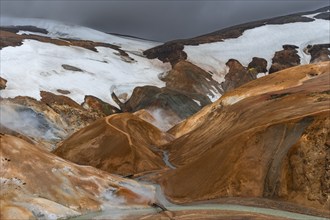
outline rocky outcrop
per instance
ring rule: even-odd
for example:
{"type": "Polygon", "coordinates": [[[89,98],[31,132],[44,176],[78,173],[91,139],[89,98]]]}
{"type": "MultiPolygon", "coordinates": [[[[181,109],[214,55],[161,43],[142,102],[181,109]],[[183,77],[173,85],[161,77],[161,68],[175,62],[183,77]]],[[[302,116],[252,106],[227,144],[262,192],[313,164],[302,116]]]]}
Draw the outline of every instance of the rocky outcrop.
{"type": "Polygon", "coordinates": [[[117,97],[115,93],[111,94],[112,98],[121,109],[115,109],[115,111],[134,112],[144,109],[148,111],[154,118],[153,124],[163,130],[167,130],[182,120],[197,112],[206,105],[211,103],[210,98],[215,99],[222,93],[221,85],[213,79],[211,74],[206,72],[192,63],[185,61],[180,61],[173,66],[173,69],[159,76],[162,81],[166,82],[166,86],[162,88],[151,86],[136,87],[128,101],[124,103],[117,97]]]}
{"type": "Polygon", "coordinates": [[[252,81],[250,80],[256,79],[256,75],[249,72],[247,68],[243,67],[239,61],[232,59],[231,59],[225,64],[229,67],[229,71],[225,76],[225,80],[221,85],[224,91],[228,92],[242,85],[247,82],[252,81]]]}
{"type": "Polygon", "coordinates": [[[49,92],[41,92],[42,100],[38,101],[32,98],[19,96],[14,98],[3,99],[0,101],[1,105],[0,109],[2,117],[0,124],[0,130],[2,133],[9,134],[19,137],[25,137],[33,142],[38,143],[46,149],[50,151],[56,147],[56,144],[74,132],[84,127],[98,119],[105,116],[103,112],[92,109],[94,108],[85,109],[77,103],[65,96],[53,94],[49,92]]]}
{"type": "Polygon", "coordinates": [[[51,108],[45,104],[32,98],[26,97],[17,97],[13,99],[2,99],[0,102],[1,106],[0,108],[1,114],[0,129],[1,133],[13,135],[22,138],[31,143],[38,143],[49,151],[55,148],[56,143],[65,138],[68,133],[68,125],[62,118],[62,117],[51,108]]]}
{"type": "Polygon", "coordinates": [[[70,98],[66,96],[62,95],[56,95],[50,92],[42,91],[40,93],[41,98],[41,102],[42,102],[49,106],[61,106],[66,105],[72,108],[83,110],[82,106],[81,106],[70,98]]]}
{"type": "Polygon", "coordinates": [[[330,14],[329,9],[327,12],[319,13],[318,15],[314,16],[314,18],[328,20],[330,20],[330,14]]]}
{"type": "Polygon", "coordinates": [[[234,59],[230,59],[226,64],[229,69],[228,73],[225,76],[225,81],[221,83],[221,88],[222,86],[223,93],[231,91],[236,88],[244,84],[257,78],[259,72],[260,73],[266,73],[267,71],[267,62],[264,58],[253,57],[252,61],[248,64],[248,67],[244,67],[240,62],[234,59]]]}
{"type": "Polygon", "coordinates": [[[296,66],[300,64],[300,55],[299,57],[298,52],[296,49],[299,47],[292,45],[283,45],[283,50],[279,51],[276,52],[272,60],[272,64],[269,70],[269,73],[273,73],[290,67],[296,66]]]}
{"type": "Polygon", "coordinates": [[[17,26],[8,26],[0,27],[0,30],[6,31],[14,33],[18,33],[20,31],[34,32],[35,33],[47,34],[49,33],[46,29],[35,27],[36,26],[27,25],[23,26],[19,25],[17,26]]]}
{"type": "Polygon", "coordinates": [[[201,106],[189,97],[181,93],[174,90],[169,89],[165,87],[164,88],[160,88],[152,86],[145,86],[143,87],[136,87],[133,92],[130,99],[125,103],[125,111],[134,112],[143,109],[147,109],[152,110],[161,109],[171,114],[177,115],[181,120],[195,113],[202,108],[201,106]]]}
{"type": "Polygon", "coordinates": [[[82,104],[82,106],[86,109],[93,111],[97,111],[100,112],[106,116],[117,113],[120,113],[121,111],[121,110],[105,102],[98,98],[93,96],[87,95],[86,97],[85,95],[84,101],[82,104]]]}
{"type": "Polygon", "coordinates": [[[0,150],[1,159],[0,180],[0,194],[1,200],[0,215],[1,219],[49,219],[66,218],[88,212],[93,211],[99,211],[104,207],[115,207],[135,205],[142,207],[147,207],[155,201],[155,189],[151,186],[140,184],[134,181],[121,178],[91,167],[75,165],[41,149],[42,147],[30,144],[21,139],[12,136],[0,134],[1,145],[0,150]]]}
{"type": "Polygon", "coordinates": [[[68,97],[63,95],[56,95],[50,92],[42,91],[40,92],[41,98],[41,102],[52,108],[56,113],[60,115],[63,120],[69,125],[68,129],[70,134],[84,127],[98,119],[105,116],[104,112],[97,111],[91,111],[92,109],[87,110],[77,103],[68,97]]]}
{"type": "Polygon", "coordinates": [[[0,90],[2,90],[6,88],[6,86],[7,80],[1,77],[0,78],[0,90]]]}
{"type": "Polygon", "coordinates": [[[252,74],[254,78],[256,77],[258,73],[264,73],[268,72],[267,67],[267,61],[263,58],[255,57],[254,56],[252,60],[248,65],[248,71],[252,74]]]}
{"type": "Polygon", "coordinates": [[[182,60],[186,60],[187,58],[187,54],[183,51],[184,47],[182,43],[172,42],[168,42],[163,45],[152,48],[145,51],[142,53],[149,59],[153,59],[157,58],[162,61],[165,62],[169,62],[173,66],[177,63],[182,60]]]}
{"type": "MultiPolygon", "coordinates": [[[[313,118],[313,120],[305,130],[299,139],[290,149],[287,154],[282,156],[282,165],[277,167],[274,160],[271,165],[267,177],[264,190],[264,196],[269,197],[278,197],[298,203],[302,203],[308,206],[310,202],[318,206],[318,205],[325,206],[329,204],[330,180],[329,158],[330,152],[329,144],[330,138],[330,121],[329,114],[325,114],[322,116],[313,118]],[[274,169],[276,165],[278,170],[274,169]]],[[[311,118],[305,120],[311,120],[311,118]]]]}
{"type": "Polygon", "coordinates": [[[330,53],[329,48],[330,50],[330,44],[318,44],[316,45],[308,45],[306,48],[306,53],[311,55],[311,58],[310,63],[315,63],[325,61],[329,61],[330,59],[330,53]]]}
{"type": "Polygon", "coordinates": [[[202,69],[191,63],[186,61],[180,61],[174,65],[172,69],[161,78],[166,84],[166,88],[177,91],[187,96],[200,102],[202,107],[211,103],[208,97],[214,97],[214,94],[220,94],[222,91],[221,87],[219,83],[213,79],[211,74],[206,72],[202,69]]]}
{"type": "Polygon", "coordinates": [[[142,172],[161,169],[165,167],[162,157],[157,150],[157,146],[167,143],[171,137],[160,131],[155,127],[145,121],[134,115],[129,113],[113,115],[97,121],[75,133],[64,141],[54,152],[57,155],[78,164],[89,165],[108,172],[123,175],[125,176],[142,172]]]}
{"type": "Polygon", "coordinates": [[[329,94],[329,62],[309,65],[292,68],[252,81],[226,94],[217,101],[176,127],[180,135],[172,131],[178,138],[164,147],[170,151],[171,162],[178,168],[169,171],[162,176],[159,181],[165,189],[165,194],[173,201],[182,203],[200,200],[207,200],[222,197],[265,197],[290,202],[317,209],[322,212],[326,212],[330,202],[327,195],[329,191],[328,178],[328,141],[330,133],[328,104],[330,99],[329,94]]]}
{"type": "Polygon", "coordinates": [[[76,72],[83,72],[83,70],[79,68],[69,65],[65,64],[62,64],[63,69],[76,72]]]}

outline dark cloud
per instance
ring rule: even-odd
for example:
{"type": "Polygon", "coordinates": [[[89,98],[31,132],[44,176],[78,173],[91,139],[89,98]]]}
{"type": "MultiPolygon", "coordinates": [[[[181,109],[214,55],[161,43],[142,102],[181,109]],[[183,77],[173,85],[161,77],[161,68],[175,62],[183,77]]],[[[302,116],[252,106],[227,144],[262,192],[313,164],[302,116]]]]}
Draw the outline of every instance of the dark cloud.
{"type": "Polygon", "coordinates": [[[133,1],[77,0],[44,0],[37,1],[27,0],[23,1],[11,0],[0,0],[0,11],[2,16],[28,17],[45,18],[69,22],[91,27],[106,32],[111,32],[125,34],[163,41],[167,41],[173,39],[193,37],[211,32],[230,26],[250,21],[304,11],[314,10],[329,5],[329,0],[248,0],[206,1],[151,1],[133,1]]]}

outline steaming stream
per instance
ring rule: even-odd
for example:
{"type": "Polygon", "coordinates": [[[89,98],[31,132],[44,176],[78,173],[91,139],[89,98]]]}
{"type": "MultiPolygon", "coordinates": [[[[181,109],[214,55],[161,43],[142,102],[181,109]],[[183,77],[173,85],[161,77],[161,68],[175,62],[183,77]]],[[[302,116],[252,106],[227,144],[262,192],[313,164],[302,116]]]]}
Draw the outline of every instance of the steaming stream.
{"type": "MultiPolygon", "coordinates": [[[[172,203],[167,200],[160,186],[161,185],[154,184],[147,182],[139,181],[141,182],[155,186],[156,190],[156,202],[164,207],[169,211],[208,210],[221,210],[226,211],[247,212],[252,213],[263,214],[272,216],[281,217],[300,220],[326,220],[326,218],[302,214],[286,211],[267,208],[263,208],[250,206],[236,205],[230,204],[209,204],[187,205],[177,205],[172,203]]],[[[129,218],[132,219],[141,217],[145,215],[155,214],[161,211],[161,209],[152,207],[148,208],[144,208],[131,206],[132,207],[115,207],[111,208],[98,212],[89,213],[81,216],[70,218],[70,220],[89,220],[112,219],[116,220],[129,218]]],[[[172,169],[177,169],[174,165],[169,162],[169,156],[167,151],[160,149],[156,147],[153,147],[154,150],[162,153],[164,162],[168,167],[172,169]]]]}
{"type": "Polygon", "coordinates": [[[172,169],[176,169],[176,168],[169,160],[169,155],[167,151],[161,149],[156,147],[153,147],[151,148],[158,152],[161,152],[163,156],[163,160],[166,166],[172,169]]]}
{"type": "MultiPolygon", "coordinates": [[[[217,210],[230,211],[245,212],[261,214],[292,219],[303,220],[308,220],[312,219],[315,220],[326,220],[326,218],[302,214],[279,210],[249,206],[226,204],[211,204],[189,205],[177,205],[169,202],[164,195],[162,191],[160,186],[153,184],[156,188],[156,195],[157,201],[165,207],[170,211],[177,211],[200,210],[217,210]]],[[[128,207],[123,209],[119,208],[108,209],[100,212],[96,212],[72,218],[69,220],[87,220],[94,219],[92,220],[108,219],[112,219],[116,220],[131,217],[131,219],[137,218],[146,215],[155,213],[160,212],[160,209],[152,208],[140,208],[128,207]]]]}

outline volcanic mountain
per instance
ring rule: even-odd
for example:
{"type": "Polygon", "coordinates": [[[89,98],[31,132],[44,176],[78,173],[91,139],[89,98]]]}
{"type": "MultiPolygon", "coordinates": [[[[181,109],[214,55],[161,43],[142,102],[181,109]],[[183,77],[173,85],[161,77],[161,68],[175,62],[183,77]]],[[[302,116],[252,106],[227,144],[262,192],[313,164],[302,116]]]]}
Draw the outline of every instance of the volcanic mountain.
{"type": "Polygon", "coordinates": [[[160,181],[165,189],[166,195],[176,202],[187,202],[213,199],[221,197],[263,197],[281,199],[328,211],[329,203],[329,161],[330,121],[329,114],[330,92],[329,88],[330,76],[330,62],[292,68],[258,79],[228,93],[212,104],[174,128],[170,132],[179,137],[164,147],[170,151],[171,162],[179,168],[164,173],[160,181]]]}
{"type": "MultiPolygon", "coordinates": [[[[126,174],[119,165],[124,166],[130,161],[138,163],[129,166],[139,169],[138,161],[153,162],[160,161],[160,156],[154,151],[155,147],[164,152],[169,152],[171,166],[161,173],[156,169],[165,169],[164,165],[156,167],[144,167],[140,172],[150,171],[156,174],[146,179],[157,181],[162,185],[166,195],[175,203],[185,203],[208,200],[225,197],[269,198],[315,208],[318,212],[325,213],[329,204],[328,194],[329,184],[329,170],[327,166],[329,158],[330,117],[329,103],[330,61],[317,64],[313,64],[290,68],[255,80],[227,93],[217,101],[205,107],[200,111],[168,131],[176,138],[164,145],[149,140],[159,140],[166,135],[160,133],[157,128],[148,127],[148,123],[135,119],[141,129],[135,127],[129,128],[129,121],[132,116],[122,114],[111,116],[93,124],[76,133],[65,141],[54,153],[79,164],[87,164],[116,173],[126,174]],[[143,151],[144,155],[137,156],[143,145],[150,148],[143,151]],[[130,143],[130,139],[137,139],[136,144],[130,143]],[[128,147],[124,154],[116,155],[128,147]],[[158,158],[148,156],[153,152],[158,158]],[[131,155],[137,155],[132,159],[126,159],[131,155]],[[122,120],[116,123],[112,118],[122,120]],[[110,133],[103,131],[109,129],[110,133]],[[142,140],[140,147],[136,148],[142,140]],[[124,137],[125,143],[121,141],[124,137]]],[[[133,174],[139,171],[129,170],[133,174]]]]}
{"type": "MultiPolygon", "coordinates": [[[[146,218],[162,218],[166,214],[168,218],[191,216],[199,219],[202,214],[221,219],[231,216],[235,217],[235,212],[225,213],[220,210],[210,212],[198,204],[206,205],[224,203],[269,207],[325,217],[329,217],[330,169],[330,117],[330,45],[329,6],[318,10],[247,23],[193,38],[162,43],[118,35],[108,34],[80,26],[39,19],[2,18],[0,30],[1,75],[0,80],[1,189],[1,219],[66,218],[91,211],[150,206],[163,210],[162,214],[145,215],[146,218]],[[197,203],[197,208],[187,212],[179,209],[172,213],[170,209],[174,207],[163,195],[162,191],[171,203],[182,204],[197,203]],[[152,186],[140,180],[160,185],[152,186]]],[[[237,218],[258,217],[258,214],[240,213],[237,218]]],[[[268,217],[261,212],[259,216],[268,217]]]]}
{"type": "MultiPolygon", "coordinates": [[[[222,94],[261,76],[296,65],[329,60],[329,6],[318,10],[253,22],[232,27],[190,39],[168,42],[164,44],[140,39],[107,34],[88,28],[40,19],[25,19],[1,18],[1,76],[6,85],[1,92],[2,97],[28,96],[40,100],[42,91],[50,92],[56,95],[66,95],[81,105],[89,97],[95,97],[100,102],[111,104],[108,108],[129,112],[147,109],[152,114],[160,108],[166,117],[175,119],[166,129],[198,111],[204,106],[218,99],[222,94]]],[[[112,114],[107,109],[103,109],[108,114],[112,114]]]]}

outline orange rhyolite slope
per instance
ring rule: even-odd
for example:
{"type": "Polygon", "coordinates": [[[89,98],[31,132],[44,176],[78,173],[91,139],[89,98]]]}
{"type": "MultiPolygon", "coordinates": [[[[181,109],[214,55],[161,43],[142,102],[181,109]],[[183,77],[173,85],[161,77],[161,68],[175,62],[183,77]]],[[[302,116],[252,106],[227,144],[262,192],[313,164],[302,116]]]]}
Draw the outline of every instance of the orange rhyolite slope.
{"type": "Polygon", "coordinates": [[[181,203],[225,197],[263,197],[280,199],[323,210],[327,210],[330,204],[328,195],[330,186],[329,182],[330,172],[327,166],[330,158],[329,150],[330,140],[329,136],[330,92],[329,84],[330,80],[330,61],[318,64],[301,66],[284,70],[274,74],[266,76],[251,82],[225,95],[216,102],[206,107],[199,112],[171,130],[170,132],[178,138],[166,146],[170,153],[171,162],[179,168],[164,173],[159,181],[162,185],[167,196],[173,201],[181,203]]]}
{"type": "Polygon", "coordinates": [[[154,202],[154,187],[140,184],[132,180],[124,179],[119,177],[91,167],[77,165],[56,156],[39,147],[14,136],[0,134],[0,139],[1,143],[0,148],[1,167],[0,172],[0,219],[33,219],[37,218],[48,219],[66,218],[90,211],[98,211],[105,207],[113,207],[133,205],[141,205],[145,207],[154,202]]]}
{"type": "Polygon", "coordinates": [[[112,115],[97,121],[75,133],[61,144],[54,152],[57,155],[79,164],[90,165],[109,172],[124,175],[128,175],[145,171],[162,169],[165,166],[160,154],[153,148],[166,143],[170,140],[170,136],[162,132],[154,126],[134,115],[129,113],[122,114],[112,115]]]}

